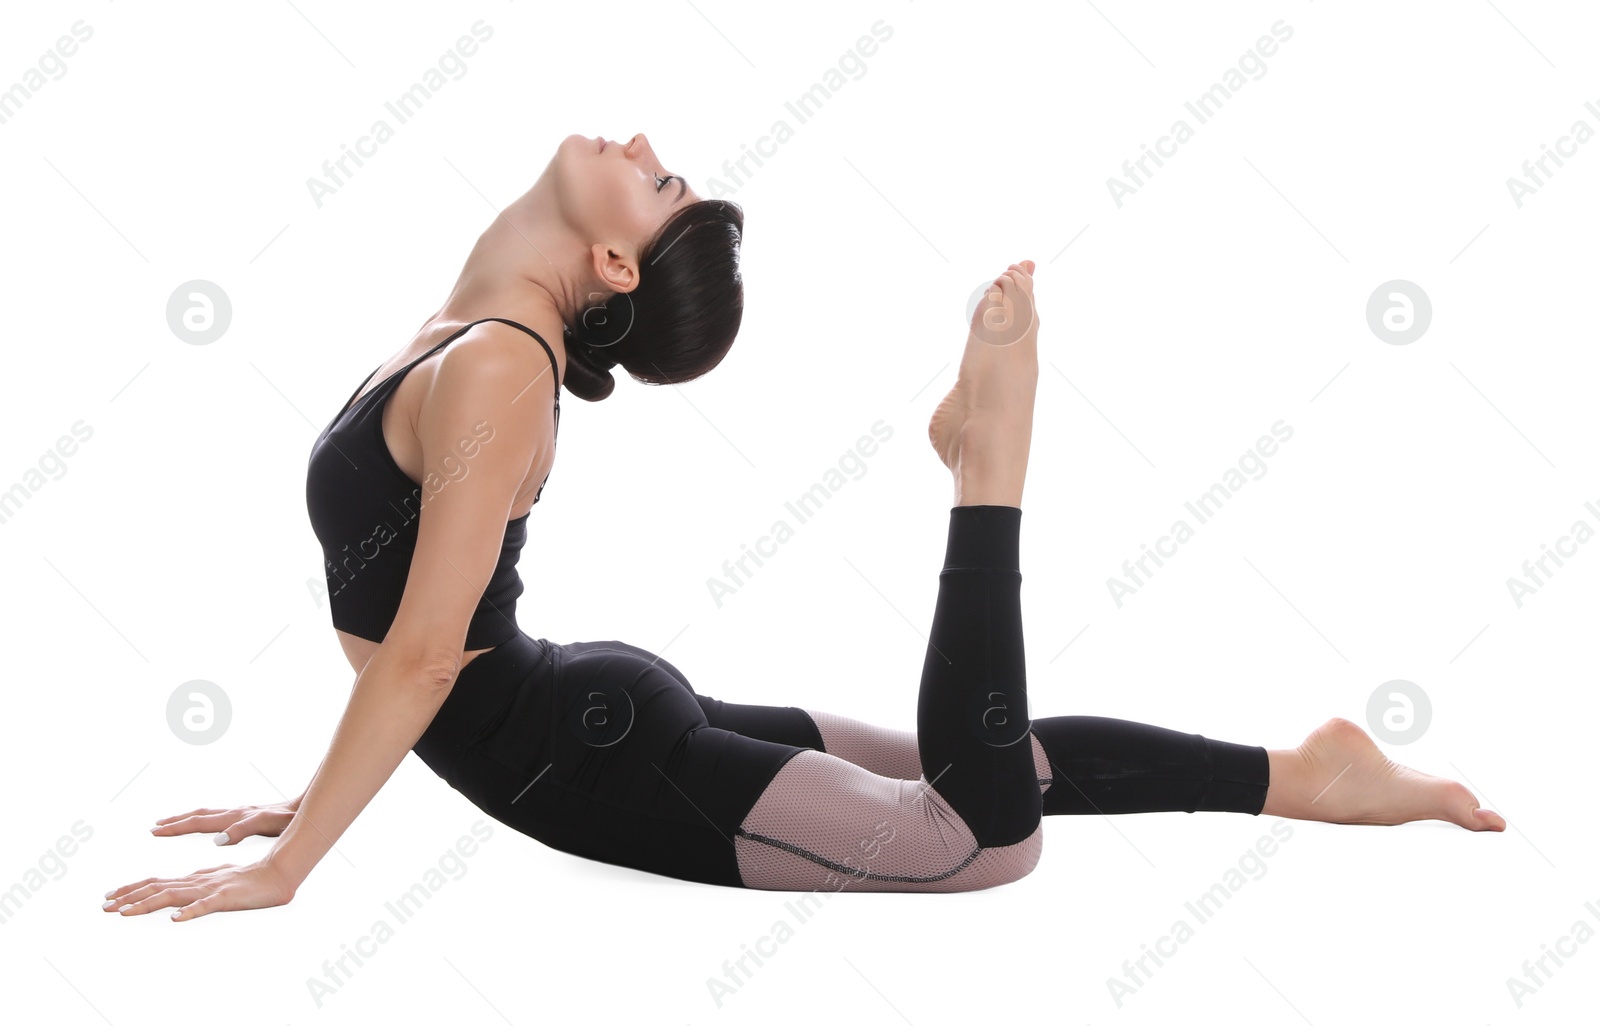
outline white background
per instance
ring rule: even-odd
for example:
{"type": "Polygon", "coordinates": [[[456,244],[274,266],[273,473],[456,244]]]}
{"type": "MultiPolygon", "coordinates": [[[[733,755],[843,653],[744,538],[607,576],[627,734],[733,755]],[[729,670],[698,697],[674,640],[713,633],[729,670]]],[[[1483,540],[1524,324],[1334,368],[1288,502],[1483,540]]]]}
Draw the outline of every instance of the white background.
{"type": "Polygon", "coordinates": [[[7,673],[0,888],[11,887],[78,820],[94,833],[0,930],[5,1019],[67,1023],[464,1021],[471,1022],[1572,1022],[1594,1020],[1600,945],[1591,939],[1518,1008],[1505,983],[1582,921],[1600,930],[1593,799],[1597,543],[1588,543],[1518,608],[1505,583],[1600,505],[1592,300],[1599,141],[1587,143],[1518,207],[1505,182],[1600,104],[1596,14],[1576,4],[1135,4],[731,3],[417,5],[102,3],[8,6],[0,36],[0,89],[22,77],[80,19],[94,34],[0,129],[7,290],[0,490],[16,483],[80,419],[94,434],[0,529],[7,673]],[[1413,680],[1432,699],[1432,724],[1393,759],[1467,782],[1512,825],[1496,836],[1433,823],[1381,829],[1303,823],[1230,902],[1119,1008],[1108,989],[1272,824],[1231,814],[1050,819],[1040,868],[1016,885],[952,896],[836,896],[718,1009],[705,982],[772,928],[793,895],[694,885],[572,858],[503,828],[321,1008],[306,987],[483,816],[411,757],[286,907],[182,922],[101,914],[102,893],[132,880],[259,858],[273,842],[148,837],[157,816],[297,795],[319,763],[352,681],[311,581],[323,565],[303,504],[308,448],[343,399],[442,303],[477,233],[535,179],[565,134],[649,135],[664,161],[702,192],[782,117],[795,135],[729,195],[746,210],[747,313],[737,346],[715,373],[679,388],[620,383],[604,404],[566,403],[559,458],[523,556],[522,628],[560,642],[615,637],[664,653],[703,693],[734,701],[809,706],[909,729],[947,522],[950,483],[923,435],[932,406],[953,381],[971,292],[1014,260],[1036,259],[1043,373],[1021,542],[1032,715],[1114,715],[1267,747],[1290,747],[1330,715],[1367,723],[1367,699],[1386,680],[1413,680]],[[881,418],[894,437],[720,609],[706,586],[881,418]],[[1120,609],[1106,586],[1280,419],[1294,437],[1120,609]],[[166,325],[168,296],[192,278],[218,283],[234,304],[230,329],[211,345],[187,345],[166,325]],[[1388,345],[1367,326],[1367,297],[1389,279],[1414,281],[1432,299],[1433,323],[1416,343],[1388,345]],[[227,692],[234,721],[221,741],[188,745],[166,725],[167,696],[195,678],[227,692]],[[1281,19],[1293,35],[1207,124],[1184,111],[1281,19]],[[410,122],[385,111],[481,19],[494,33],[410,122]],[[893,34],[804,125],[786,109],[882,19],[893,34]],[[1119,208],[1105,182],[1181,117],[1195,135],[1119,208]],[[319,208],[306,183],[383,116],[396,134],[319,208]]]}

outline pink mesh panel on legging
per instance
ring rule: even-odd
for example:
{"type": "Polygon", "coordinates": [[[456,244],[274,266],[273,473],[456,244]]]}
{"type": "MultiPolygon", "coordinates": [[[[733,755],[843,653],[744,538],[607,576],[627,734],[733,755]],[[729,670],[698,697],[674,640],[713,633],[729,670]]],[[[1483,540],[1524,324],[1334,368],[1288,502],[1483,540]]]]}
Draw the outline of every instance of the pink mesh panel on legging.
{"type": "MultiPolygon", "coordinates": [[[[915,732],[877,726],[847,717],[817,710],[804,709],[815,724],[827,752],[881,776],[904,780],[916,780],[922,772],[915,732]]],[[[1049,760],[1038,737],[1030,733],[1037,778],[1042,792],[1048,790],[1053,778],[1049,760]]]]}
{"type": "MultiPolygon", "coordinates": [[[[977,890],[1019,880],[1035,868],[1042,852],[1043,821],[1027,839],[1014,844],[986,849],[978,846],[965,822],[925,780],[884,776],[829,753],[804,749],[785,763],[755,803],[733,840],[743,885],[755,889],[944,892],[977,890]]],[[[1049,771],[1041,747],[1034,739],[1035,761],[1049,771]]]]}

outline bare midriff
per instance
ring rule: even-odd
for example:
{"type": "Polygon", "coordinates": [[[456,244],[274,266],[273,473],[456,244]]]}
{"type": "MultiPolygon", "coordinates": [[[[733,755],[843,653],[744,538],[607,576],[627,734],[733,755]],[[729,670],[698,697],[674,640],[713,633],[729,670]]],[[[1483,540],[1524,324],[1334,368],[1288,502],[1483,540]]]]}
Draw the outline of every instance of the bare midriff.
{"type": "MultiPolygon", "coordinates": [[[[342,648],[354,672],[359,674],[379,648],[380,644],[335,628],[335,632],[342,648]]],[[[490,649],[465,650],[461,665],[463,669],[473,659],[490,649]]]]}

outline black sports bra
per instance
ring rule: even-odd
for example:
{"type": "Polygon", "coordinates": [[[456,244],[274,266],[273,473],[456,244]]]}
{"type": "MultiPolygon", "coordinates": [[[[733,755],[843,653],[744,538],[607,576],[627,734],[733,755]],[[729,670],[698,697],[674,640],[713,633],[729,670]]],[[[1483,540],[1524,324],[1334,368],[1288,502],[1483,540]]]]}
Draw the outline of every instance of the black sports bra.
{"type": "MultiPolygon", "coordinates": [[[[415,550],[417,520],[421,511],[422,488],[400,469],[383,438],[382,417],[388,398],[410,370],[479,323],[495,320],[520,329],[538,341],[550,358],[553,379],[555,430],[560,433],[560,372],[552,348],[535,331],[507,318],[490,317],[470,322],[361,396],[361,391],[377,373],[369,374],[315,441],[309,457],[306,495],[311,524],[324,553],[326,584],[335,628],[381,644],[397,613],[415,550]]],[[[494,647],[519,634],[514,605],[524,589],[515,567],[526,538],[528,513],[507,523],[497,566],[470,621],[464,647],[468,650],[494,647]]],[[[535,500],[537,504],[546,483],[542,481],[535,500]]]]}

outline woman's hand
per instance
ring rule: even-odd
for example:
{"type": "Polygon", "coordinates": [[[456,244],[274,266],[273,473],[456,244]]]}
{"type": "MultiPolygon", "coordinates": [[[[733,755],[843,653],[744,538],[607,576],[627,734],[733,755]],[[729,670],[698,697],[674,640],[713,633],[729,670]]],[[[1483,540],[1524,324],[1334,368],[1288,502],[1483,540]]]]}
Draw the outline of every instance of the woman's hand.
{"type": "Polygon", "coordinates": [[[264,861],[243,867],[224,865],[198,871],[187,876],[167,879],[151,878],[116,889],[108,893],[103,909],[130,916],[173,906],[172,920],[185,921],[214,912],[264,908],[287,904],[293,898],[295,890],[276,868],[264,861]]]}
{"type": "Polygon", "coordinates": [[[232,845],[251,835],[278,837],[293,819],[299,804],[299,798],[292,801],[267,805],[250,805],[228,810],[204,808],[158,820],[151,832],[157,836],[170,836],[198,832],[215,832],[214,842],[219,845],[232,845]]]}

